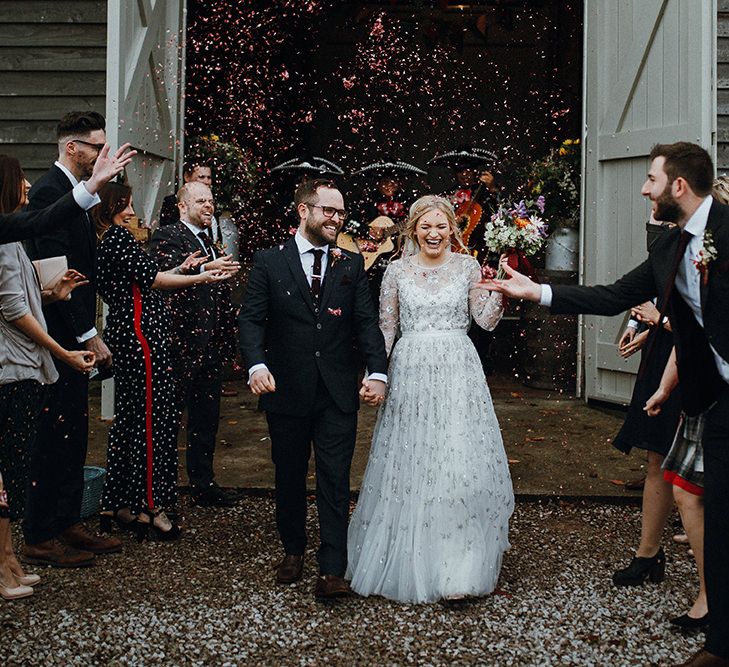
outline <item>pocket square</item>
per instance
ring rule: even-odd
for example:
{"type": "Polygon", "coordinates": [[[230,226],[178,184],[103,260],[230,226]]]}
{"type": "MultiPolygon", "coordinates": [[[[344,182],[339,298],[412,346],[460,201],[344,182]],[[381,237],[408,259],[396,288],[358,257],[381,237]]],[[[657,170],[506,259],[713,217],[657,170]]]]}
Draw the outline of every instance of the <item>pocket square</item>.
{"type": "Polygon", "coordinates": [[[340,309],[339,307],[335,309],[333,308],[328,308],[327,310],[329,314],[335,317],[338,317],[342,315],[341,307],[340,309]]]}

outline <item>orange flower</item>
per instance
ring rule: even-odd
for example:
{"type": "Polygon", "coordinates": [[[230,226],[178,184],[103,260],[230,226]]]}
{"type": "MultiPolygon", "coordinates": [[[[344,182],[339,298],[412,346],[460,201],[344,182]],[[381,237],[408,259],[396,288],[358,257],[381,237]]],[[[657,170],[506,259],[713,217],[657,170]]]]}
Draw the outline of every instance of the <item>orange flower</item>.
{"type": "Polygon", "coordinates": [[[530,219],[518,217],[514,219],[514,223],[518,228],[522,228],[522,229],[526,227],[530,224],[530,219]]]}

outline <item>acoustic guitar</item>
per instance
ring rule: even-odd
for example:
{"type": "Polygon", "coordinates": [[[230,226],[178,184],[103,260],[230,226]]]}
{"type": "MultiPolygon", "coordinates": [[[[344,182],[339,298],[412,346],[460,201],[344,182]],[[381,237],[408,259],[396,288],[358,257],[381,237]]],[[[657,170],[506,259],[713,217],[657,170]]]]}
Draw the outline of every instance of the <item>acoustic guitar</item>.
{"type": "Polygon", "coordinates": [[[342,249],[363,255],[364,269],[368,271],[375,263],[380,256],[393,252],[396,248],[392,237],[399,234],[403,225],[398,225],[390,218],[386,216],[379,216],[368,224],[368,228],[375,228],[383,230],[383,237],[378,240],[355,238],[351,234],[342,232],[337,236],[337,245],[342,249]]]}

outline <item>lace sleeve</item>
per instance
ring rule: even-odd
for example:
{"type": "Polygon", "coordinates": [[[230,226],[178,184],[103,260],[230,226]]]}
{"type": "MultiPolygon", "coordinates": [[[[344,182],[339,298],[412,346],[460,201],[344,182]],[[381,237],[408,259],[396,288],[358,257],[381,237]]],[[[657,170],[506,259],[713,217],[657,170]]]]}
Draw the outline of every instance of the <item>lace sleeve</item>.
{"type": "Polygon", "coordinates": [[[386,350],[388,358],[392,349],[396,337],[399,332],[399,305],[396,275],[397,265],[400,263],[396,261],[388,265],[385,271],[381,287],[380,300],[380,318],[379,325],[384,337],[386,350]]]}
{"type": "Polygon", "coordinates": [[[492,331],[503,317],[503,299],[501,294],[484,289],[480,282],[481,278],[480,266],[475,259],[469,258],[468,266],[469,284],[469,307],[471,315],[477,324],[487,331],[492,331]]]}

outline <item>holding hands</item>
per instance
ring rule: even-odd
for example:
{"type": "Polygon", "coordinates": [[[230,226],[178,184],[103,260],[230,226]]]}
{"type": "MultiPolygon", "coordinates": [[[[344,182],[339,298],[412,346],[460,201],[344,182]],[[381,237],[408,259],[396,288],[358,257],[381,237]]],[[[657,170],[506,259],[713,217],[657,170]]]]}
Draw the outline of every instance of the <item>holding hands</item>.
{"type": "Polygon", "coordinates": [[[379,380],[374,380],[366,378],[362,381],[362,386],[359,393],[361,399],[368,404],[377,407],[383,402],[386,394],[386,387],[385,383],[379,380]]]}
{"type": "Polygon", "coordinates": [[[273,376],[267,368],[263,368],[256,371],[251,375],[250,382],[250,386],[251,390],[254,395],[260,395],[268,393],[275,392],[276,388],[273,376]]]}

